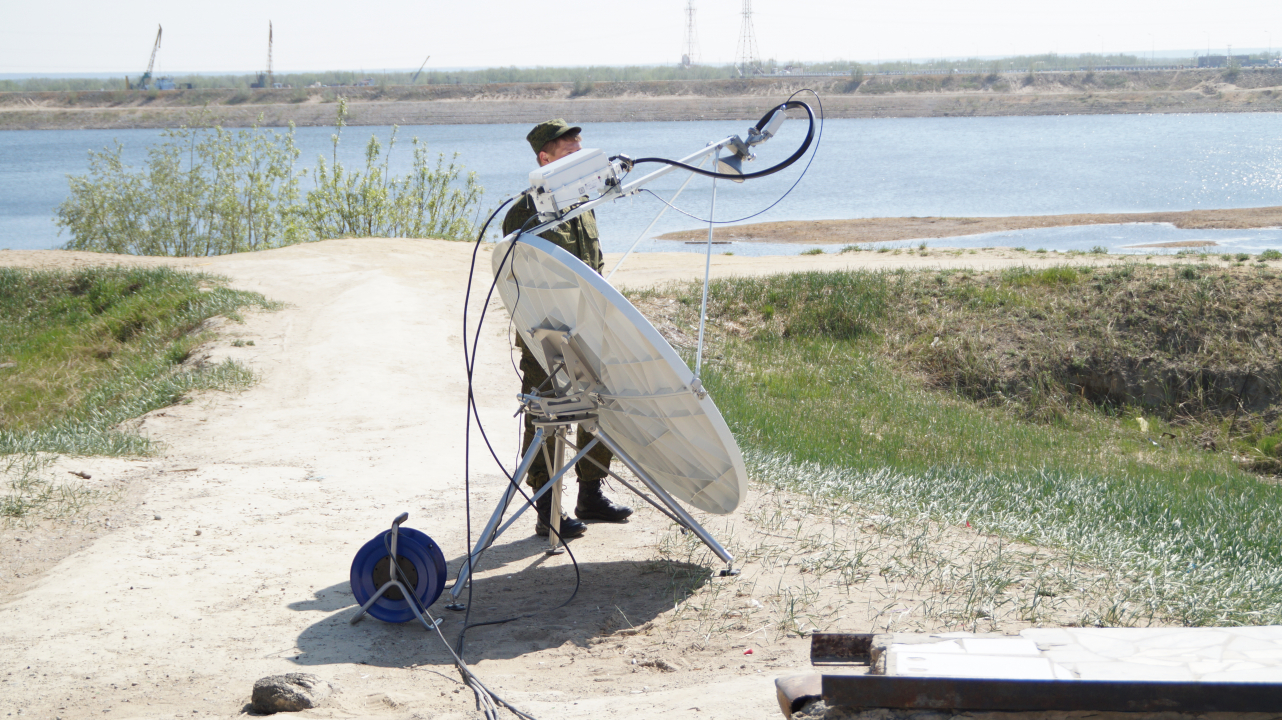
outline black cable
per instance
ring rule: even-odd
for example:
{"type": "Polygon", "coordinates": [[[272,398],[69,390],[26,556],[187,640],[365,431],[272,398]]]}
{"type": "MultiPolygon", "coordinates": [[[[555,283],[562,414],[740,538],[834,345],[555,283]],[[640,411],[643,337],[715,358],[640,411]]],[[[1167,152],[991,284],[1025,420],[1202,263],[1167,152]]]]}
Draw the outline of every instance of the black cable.
{"type": "MultiPolygon", "coordinates": [[[[488,719],[498,720],[494,702],[503,706],[523,720],[536,720],[533,716],[508,703],[505,699],[489,690],[470,669],[458,654],[451,652],[464,683],[476,694],[478,707],[486,705],[483,711],[488,719]],[[488,702],[482,703],[484,697],[488,702]]],[[[433,623],[427,623],[426,618],[432,618],[429,609],[425,607],[414,591],[413,586],[400,568],[398,558],[392,556],[390,541],[393,531],[389,529],[382,534],[383,543],[389,559],[389,577],[402,583],[403,588],[411,596],[407,599],[419,610],[418,617],[429,631],[435,631],[449,650],[448,644],[439,628],[440,621],[433,618],[433,623]]]]}
{"type": "MultiPolygon", "coordinates": [[[[818,130],[814,143],[814,150],[796,181],[778,198],[763,209],[746,216],[730,220],[718,220],[701,218],[674,205],[651,190],[643,188],[640,190],[653,196],[668,207],[685,216],[702,223],[719,224],[730,224],[739,223],[766,213],[788,197],[806,175],[818,152],[822,137],[824,122],[824,113],[820,96],[814,90],[808,88],[796,91],[790,99],[798,94],[808,92],[815,96],[816,102],[819,108],[818,123],[818,130]]],[[[745,176],[732,175],[731,178],[740,178],[745,176]]]]}
{"type": "MultiPolygon", "coordinates": [[[[476,355],[485,316],[498,281],[497,273],[491,283],[474,336],[470,354],[467,347],[467,305],[470,301],[471,290],[479,247],[484,235],[484,226],[475,244],[469,275],[465,300],[463,341],[468,388],[468,412],[465,443],[470,443],[471,419],[476,419],[478,429],[489,451],[504,474],[529,506],[535,507],[530,498],[503,465],[485,431],[475,401],[473,382],[476,355]]],[[[470,444],[465,444],[465,490],[468,494],[467,549],[469,565],[468,600],[464,623],[457,640],[456,651],[461,657],[463,653],[465,634],[469,628],[504,623],[529,617],[541,611],[537,611],[503,619],[470,624],[473,585],[471,581],[476,567],[487,548],[482,548],[475,560],[471,559],[472,542],[470,520],[470,444]]],[[[581,586],[581,573],[572,551],[557,531],[549,526],[564,546],[575,570],[576,582],[570,597],[550,610],[560,609],[572,602],[581,586]]],[[[520,237],[519,231],[498,266],[503,267],[511,256],[520,237]]],[[[509,199],[499,207],[487,222],[486,227],[503,207],[513,199],[509,199]]],[[[528,219],[522,230],[538,219],[536,215],[528,219]]]]}
{"type": "Polygon", "coordinates": [[[757,130],[763,129],[775,111],[800,108],[805,110],[809,117],[809,125],[807,135],[801,146],[788,158],[772,167],[757,172],[741,174],[723,173],[707,170],[678,161],[665,158],[649,157],[632,160],[633,165],[645,163],[655,163],[664,164],[684,169],[696,174],[708,177],[740,181],[765,177],[787,168],[803,156],[808,149],[815,136],[816,128],[814,112],[806,103],[790,99],[767,112],[756,125],[757,130]]]}
{"type": "MultiPolygon", "coordinates": [[[[756,130],[762,130],[776,111],[800,108],[805,110],[809,119],[807,134],[801,146],[786,160],[762,171],[741,175],[732,175],[707,171],[683,163],[662,158],[644,158],[630,162],[628,169],[641,162],[657,162],[681,167],[705,176],[744,180],[767,176],[783,170],[796,162],[815,141],[815,151],[807,162],[802,173],[789,189],[769,206],[754,214],[737,220],[716,222],[739,222],[770,210],[790,194],[807,172],[818,149],[818,142],[822,137],[823,121],[822,102],[818,94],[809,88],[795,92],[787,101],[766,112],[756,125],[756,130]],[[818,128],[813,110],[805,103],[793,99],[804,91],[813,94],[820,109],[818,128]]],[[[468,384],[468,415],[465,442],[469,443],[472,417],[476,419],[478,429],[491,455],[511,484],[514,477],[506,470],[489,440],[480,417],[473,393],[473,380],[475,356],[479,343],[481,328],[498,280],[497,274],[489,287],[470,353],[467,348],[467,307],[470,297],[477,256],[485,229],[501,209],[515,198],[510,198],[498,207],[487,221],[476,241],[468,280],[464,311],[464,350],[468,384]]],[[[531,616],[534,612],[506,619],[473,624],[469,623],[472,604],[471,571],[469,577],[469,599],[463,627],[459,635],[457,649],[462,655],[465,632],[472,627],[504,623],[531,616]]],[[[474,570],[486,548],[482,549],[475,561],[470,560],[471,548],[469,458],[470,444],[465,446],[465,485],[468,496],[468,549],[470,570],[474,570]]],[[[552,610],[567,606],[576,597],[581,584],[581,576],[577,560],[562,538],[576,573],[576,585],[569,598],[552,610]]],[[[516,235],[499,266],[506,264],[523,232],[539,219],[537,213],[528,218],[516,235]]],[[[534,507],[531,499],[518,484],[515,488],[529,506],[534,507]]],[[[517,296],[514,302],[514,310],[520,299],[520,283],[516,282],[517,296]]],[[[530,194],[528,190],[515,197],[523,198],[530,194]]]]}
{"type": "MultiPolygon", "coordinates": [[[[456,645],[456,660],[465,681],[474,682],[480,707],[482,691],[522,718],[532,718],[491,693],[466,666],[462,659],[466,632],[471,628],[505,623],[537,615],[537,611],[499,620],[471,623],[470,614],[473,604],[473,581],[477,565],[488,547],[481,549],[476,558],[472,558],[472,531],[470,519],[470,434],[473,417],[490,454],[500,469],[528,505],[538,512],[531,499],[506,469],[489,439],[477,408],[474,393],[475,362],[484,321],[498,281],[497,273],[488,289],[469,352],[467,339],[468,313],[479,248],[489,225],[503,208],[515,199],[528,196],[529,190],[502,202],[484,223],[475,241],[464,298],[462,339],[467,380],[464,453],[466,533],[467,537],[468,600],[463,627],[459,633],[456,645]]],[[[768,176],[792,165],[804,154],[816,138],[815,114],[807,104],[791,99],[765,114],[755,127],[760,131],[776,111],[799,108],[805,109],[809,118],[809,128],[803,144],[786,160],[766,170],[740,175],[733,175],[708,171],[676,161],[660,158],[643,158],[633,161],[632,165],[647,162],[669,164],[708,177],[744,180],[768,176]]],[[[549,530],[556,534],[572,562],[576,578],[574,590],[565,601],[551,610],[561,609],[574,600],[581,585],[581,575],[577,560],[557,529],[553,528],[549,517],[549,530]]],[[[499,267],[507,263],[520,239],[521,233],[539,218],[536,214],[527,220],[508,247],[499,267]]],[[[757,214],[767,211],[788,195],[806,173],[813,159],[813,154],[798,180],[779,199],[757,214]]],[[[396,557],[390,559],[394,575],[401,575],[396,557]]],[[[514,306],[519,303],[521,285],[517,282],[517,296],[514,306]]],[[[818,136],[822,136],[822,102],[818,136]]],[[[421,607],[416,596],[410,601],[421,607]]]]}
{"type": "MultiPolygon", "coordinates": [[[[472,557],[472,536],[470,518],[470,433],[472,416],[476,417],[479,430],[496,462],[498,458],[485,433],[475,406],[473,378],[476,348],[479,344],[481,328],[488,303],[498,278],[491,285],[473,343],[472,351],[469,355],[467,344],[467,317],[477,256],[481,242],[489,225],[497,215],[514,198],[510,198],[498,206],[481,228],[474,248],[463,307],[463,327],[462,339],[467,379],[467,405],[465,419],[465,516],[467,540],[465,550],[469,572],[468,591],[468,611],[458,641],[459,651],[451,651],[455,658],[457,667],[464,681],[473,689],[479,710],[483,705],[487,717],[497,717],[490,706],[494,700],[525,720],[535,720],[531,716],[519,710],[488,690],[470,670],[462,659],[463,634],[466,630],[472,604],[472,578],[477,564],[472,557]],[[483,699],[491,702],[483,704],[483,699]]],[[[399,567],[396,559],[392,557],[391,564],[399,575],[399,567]]],[[[511,482],[512,478],[499,461],[500,468],[511,482]]],[[[443,642],[444,638],[438,627],[434,627],[443,642]]],[[[416,597],[412,601],[417,605],[421,605],[416,597]]]]}

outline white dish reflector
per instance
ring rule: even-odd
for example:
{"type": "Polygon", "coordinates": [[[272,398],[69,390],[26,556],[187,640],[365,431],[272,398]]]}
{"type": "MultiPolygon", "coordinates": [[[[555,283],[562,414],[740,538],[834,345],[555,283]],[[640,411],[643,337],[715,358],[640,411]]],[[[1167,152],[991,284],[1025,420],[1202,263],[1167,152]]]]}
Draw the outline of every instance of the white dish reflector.
{"type": "Polygon", "coordinates": [[[676,499],[712,514],[726,514],[735,510],[747,491],[746,473],[739,448],[714,402],[705,394],[701,399],[692,387],[693,373],[672,347],[640,312],[603,278],[573,255],[536,235],[521,234],[516,241],[503,240],[494,247],[492,260],[499,292],[521,336],[545,370],[552,370],[532,332],[541,329],[569,332],[600,384],[595,391],[599,398],[599,423],[602,431],[612,439],[664,489],[676,499]]]}

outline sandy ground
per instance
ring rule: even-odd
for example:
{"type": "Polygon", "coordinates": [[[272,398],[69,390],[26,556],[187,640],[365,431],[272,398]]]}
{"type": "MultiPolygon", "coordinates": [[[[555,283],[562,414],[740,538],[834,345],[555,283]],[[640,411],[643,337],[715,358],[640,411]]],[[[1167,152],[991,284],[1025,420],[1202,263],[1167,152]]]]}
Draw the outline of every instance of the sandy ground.
{"type": "MultiPolygon", "coordinates": [[[[453,575],[465,550],[461,317],[470,246],[433,240],[332,240],[265,252],[196,260],[121,257],[56,251],[0,251],[0,265],[47,267],[121,262],[177,265],[226,275],[234,285],[289,304],[284,310],[251,314],[203,350],[212,361],[231,356],[255,369],[261,381],[241,394],[210,393],[142,417],[137,427],[166,447],[160,456],[134,459],[64,458],[52,472],[84,471],[115,500],[75,521],[4,528],[0,534],[6,576],[0,599],[0,710],[6,717],[79,718],[236,717],[244,713],[254,679],[279,672],[314,672],[341,689],[331,703],[300,718],[474,718],[473,702],[437,639],[414,624],[348,623],[354,609],[347,576],[354,553],[401,512],[442,546],[453,575]]],[[[538,717],[777,718],[773,678],[808,670],[806,626],[857,633],[879,627],[931,629],[930,623],[905,623],[922,597],[877,576],[813,594],[810,614],[791,619],[785,606],[809,589],[789,555],[771,550],[792,519],[814,548],[833,545],[812,527],[816,512],[756,489],[737,513],[725,518],[705,517],[711,530],[746,560],[741,578],[710,579],[717,567],[652,510],[641,509],[628,525],[595,524],[573,545],[583,582],[571,606],[512,623],[469,631],[466,657],[491,688],[538,717]]],[[[575,577],[567,555],[547,557],[525,517],[493,547],[475,587],[473,622],[554,606],[566,599],[575,577]]],[[[922,256],[868,253],[784,258],[713,257],[717,276],[845,267],[990,267],[1047,264],[1061,260],[996,251],[922,256]]],[[[500,307],[482,332],[476,382],[479,406],[500,457],[510,460],[516,448],[513,394],[517,388],[500,307]]],[[[633,257],[615,280],[631,287],[700,276],[704,259],[693,254],[658,254],[633,257]]],[[[473,441],[471,474],[474,527],[491,511],[504,482],[479,442],[473,441]]],[[[432,608],[453,640],[463,620],[441,601],[432,608]]],[[[863,537],[859,524],[833,519],[831,532],[851,540],[863,537]]],[[[985,541],[959,529],[957,543],[985,541]]]]}
{"type": "MultiPolygon", "coordinates": [[[[714,239],[755,242],[823,244],[856,244],[941,238],[1028,229],[1085,225],[1135,223],[1169,223],[1181,229],[1236,229],[1282,227],[1282,207],[1271,207],[1139,213],[1105,213],[1038,216],[867,218],[862,219],[776,222],[719,227],[714,230],[714,239]]],[[[707,236],[706,229],[666,233],[660,239],[677,240],[704,240],[707,236]]],[[[1192,241],[1139,246],[1144,247],[1198,247],[1215,246],[1214,242],[1192,241]]]]}

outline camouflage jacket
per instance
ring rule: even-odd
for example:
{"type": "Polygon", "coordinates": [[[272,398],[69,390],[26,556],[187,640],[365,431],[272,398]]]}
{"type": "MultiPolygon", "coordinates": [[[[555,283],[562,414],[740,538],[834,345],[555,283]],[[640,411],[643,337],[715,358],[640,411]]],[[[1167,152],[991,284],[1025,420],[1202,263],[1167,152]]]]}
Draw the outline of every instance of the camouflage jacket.
{"type": "MultiPolygon", "coordinates": [[[[578,258],[598,273],[602,272],[604,264],[594,212],[590,211],[541,233],[540,237],[552,242],[578,258]]],[[[508,212],[503,223],[503,232],[505,236],[522,227],[529,218],[536,214],[532,199],[527,196],[518,201],[508,212]]]]}

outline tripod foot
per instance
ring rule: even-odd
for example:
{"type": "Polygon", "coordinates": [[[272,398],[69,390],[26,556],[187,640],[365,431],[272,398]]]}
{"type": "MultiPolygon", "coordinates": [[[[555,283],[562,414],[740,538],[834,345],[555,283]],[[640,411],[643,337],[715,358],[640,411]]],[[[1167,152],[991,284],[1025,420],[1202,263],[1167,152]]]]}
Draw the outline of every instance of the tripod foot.
{"type": "Polygon", "coordinates": [[[448,610],[457,612],[462,611],[466,609],[466,605],[462,603],[456,602],[443,606],[448,610]]]}
{"type": "Polygon", "coordinates": [[[728,577],[737,576],[741,574],[741,570],[728,567],[728,568],[719,571],[718,576],[721,577],[728,577]]]}

